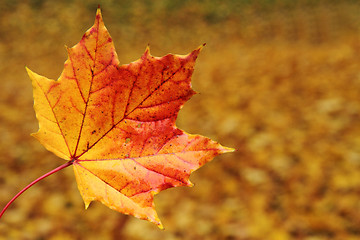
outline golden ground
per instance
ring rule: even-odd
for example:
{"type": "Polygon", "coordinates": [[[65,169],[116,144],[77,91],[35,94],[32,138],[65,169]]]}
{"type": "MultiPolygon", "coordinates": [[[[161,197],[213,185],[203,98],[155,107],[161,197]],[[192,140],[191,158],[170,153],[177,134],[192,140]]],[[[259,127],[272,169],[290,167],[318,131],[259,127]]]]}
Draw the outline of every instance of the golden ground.
{"type": "Polygon", "coordinates": [[[48,240],[67,239],[222,239],[260,240],[264,239],[287,240],[360,239],[360,4],[355,1],[305,1],[298,5],[289,0],[273,1],[260,0],[250,3],[243,1],[94,1],[84,2],[79,0],[57,1],[10,1],[0,0],[0,33],[0,208],[23,187],[44,173],[64,163],[28,135],[38,129],[33,109],[32,88],[25,71],[25,65],[37,73],[56,79],[60,74],[67,56],[63,45],[73,46],[93,23],[97,4],[100,3],[105,23],[113,37],[120,61],[126,63],[136,60],[150,43],[152,55],[161,56],[169,52],[184,54],[207,42],[198,60],[193,78],[193,88],[201,93],[193,97],[179,113],[178,126],[188,132],[201,134],[212,138],[227,146],[237,148],[237,152],[218,157],[192,175],[193,188],[176,188],[165,191],[156,196],[155,201],[159,215],[165,227],[163,232],[152,224],[111,210],[99,203],[94,203],[85,211],[71,168],[63,170],[35,185],[20,197],[8,210],[0,221],[0,239],[48,240]]]}

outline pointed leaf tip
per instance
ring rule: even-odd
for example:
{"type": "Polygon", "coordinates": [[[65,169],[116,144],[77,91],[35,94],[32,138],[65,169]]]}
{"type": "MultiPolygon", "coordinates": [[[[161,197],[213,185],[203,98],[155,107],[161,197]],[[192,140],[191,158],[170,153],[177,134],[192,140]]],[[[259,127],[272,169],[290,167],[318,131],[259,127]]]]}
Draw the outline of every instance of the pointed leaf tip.
{"type": "Polygon", "coordinates": [[[86,201],[85,203],[84,201],[85,207],[86,211],[90,205],[91,201],[86,201]]]}
{"type": "Polygon", "coordinates": [[[203,43],[202,45],[197,48],[200,50],[207,45],[205,44],[207,43],[203,43]]]}
{"type": "Polygon", "coordinates": [[[148,44],[145,50],[144,55],[151,55],[150,52],[150,45],[148,44]]]}
{"type": "Polygon", "coordinates": [[[159,229],[164,230],[165,230],[165,229],[161,222],[160,221],[157,225],[159,229]]]}
{"type": "Polygon", "coordinates": [[[100,20],[101,18],[102,20],[101,8],[100,10],[100,6],[99,4],[96,12],[96,18],[95,22],[100,20]]]}
{"type": "Polygon", "coordinates": [[[33,73],[26,65],[25,67],[25,68],[29,76],[31,76],[29,75],[33,73]]]}
{"type": "Polygon", "coordinates": [[[224,147],[223,145],[223,148],[222,153],[226,153],[231,152],[238,151],[238,150],[234,148],[224,147]]]}

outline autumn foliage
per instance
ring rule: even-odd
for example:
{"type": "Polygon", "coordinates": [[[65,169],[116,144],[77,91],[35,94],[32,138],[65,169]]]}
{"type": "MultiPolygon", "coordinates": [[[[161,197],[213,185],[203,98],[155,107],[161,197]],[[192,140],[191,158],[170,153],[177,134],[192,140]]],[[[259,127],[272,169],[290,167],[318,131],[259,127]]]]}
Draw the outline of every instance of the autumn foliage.
{"type": "MultiPolygon", "coordinates": [[[[149,42],[152,55],[162,56],[169,52],[185,54],[203,43],[207,43],[198,56],[192,78],[193,88],[200,93],[193,96],[180,111],[176,122],[178,127],[190,133],[200,133],[228,146],[237,147],[237,152],[219,156],[191,175],[190,180],[196,185],[192,188],[183,187],[169,189],[154,196],[157,212],[167,231],[159,231],[155,225],[111,210],[98,201],[92,202],[88,211],[83,210],[83,201],[78,192],[72,166],[37,184],[13,203],[0,221],[0,239],[102,239],[163,240],[186,239],[293,240],[336,239],[356,240],[360,238],[359,174],[360,168],[359,81],[360,55],[359,32],[360,6],[357,1],[293,1],[289,0],[261,1],[182,1],[164,0],[154,1],[135,1],[100,1],[105,23],[111,34],[121,63],[130,63],[143,55],[145,47],[149,42]]],[[[90,27],[98,1],[24,1],[14,0],[1,3],[0,40],[0,88],[0,205],[4,206],[11,197],[31,180],[67,161],[61,161],[28,134],[38,130],[38,121],[34,118],[32,88],[24,66],[55,80],[63,71],[63,63],[67,57],[63,45],[72,46],[79,42],[83,33],[90,27]]]]}
{"type": "MultiPolygon", "coordinates": [[[[111,37],[104,25],[101,14],[98,8],[94,26],[87,31],[80,42],[68,51],[69,58],[65,63],[64,71],[57,81],[48,79],[27,69],[33,84],[34,94],[34,106],[39,124],[39,131],[33,135],[50,151],[70,162],[57,169],[73,165],[78,187],[87,208],[92,201],[97,200],[117,211],[150,221],[163,228],[154,208],[153,197],[156,193],[171,187],[184,186],[192,186],[189,177],[191,173],[219,154],[233,150],[199,135],[190,135],[175,127],[175,122],[178,112],[184,103],[195,93],[191,88],[191,77],[196,59],[201,47],[185,56],[169,55],[159,58],[151,57],[149,47],[139,61],[120,66],[111,37]]],[[[9,203],[0,214],[1,218],[9,203]]]]}

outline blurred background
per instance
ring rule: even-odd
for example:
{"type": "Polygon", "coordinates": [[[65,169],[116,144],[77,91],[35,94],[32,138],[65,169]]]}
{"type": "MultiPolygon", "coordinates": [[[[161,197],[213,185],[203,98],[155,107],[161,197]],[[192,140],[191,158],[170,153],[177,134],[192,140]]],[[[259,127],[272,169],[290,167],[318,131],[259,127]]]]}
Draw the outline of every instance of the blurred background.
{"type": "Polygon", "coordinates": [[[189,1],[185,0],[137,1],[73,0],[57,1],[35,0],[0,0],[0,209],[4,206],[17,192],[33,180],[65,162],[46,150],[29,134],[37,131],[38,125],[33,108],[32,87],[25,70],[25,66],[40,74],[57,80],[67,56],[64,45],[71,47],[77,43],[94,22],[97,5],[101,5],[104,21],[113,38],[120,62],[124,64],[137,60],[149,43],[153,56],[161,56],[168,53],[187,54],[203,43],[207,44],[199,56],[193,77],[193,87],[198,93],[182,108],[177,122],[178,127],[190,133],[202,134],[238,151],[217,157],[192,175],[193,188],[182,187],[166,190],[155,197],[156,208],[166,230],[161,231],[155,225],[111,210],[94,201],[86,212],[77,188],[72,168],[67,168],[38,183],[16,200],[0,221],[0,239],[50,240],[71,239],[195,239],[258,240],[266,239],[287,240],[360,239],[360,5],[358,1],[326,1],[258,0],[254,1],[218,0],[189,1]]]}

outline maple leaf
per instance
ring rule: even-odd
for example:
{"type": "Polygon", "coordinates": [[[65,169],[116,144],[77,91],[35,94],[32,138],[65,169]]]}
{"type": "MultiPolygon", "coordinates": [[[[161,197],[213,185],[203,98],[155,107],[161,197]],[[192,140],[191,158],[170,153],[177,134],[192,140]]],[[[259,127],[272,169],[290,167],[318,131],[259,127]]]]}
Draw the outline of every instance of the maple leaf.
{"type": "Polygon", "coordinates": [[[71,48],[67,48],[68,56],[62,73],[58,80],[51,80],[27,69],[33,85],[34,97],[34,106],[40,129],[33,136],[50,151],[69,162],[63,166],[73,166],[79,190],[87,209],[91,201],[97,200],[114,210],[153,222],[163,228],[154,207],[153,196],[164,189],[179,186],[192,186],[189,177],[191,173],[219,154],[234,150],[225,147],[203,136],[187,134],[174,126],[178,112],[185,102],[195,93],[191,88],[191,77],[196,59],[200,51],[201,47],[184,56],[169,54],[160,58],[151,56],[149,47],[140,59],[127,65],[120,65],[112,40],[103,22],[100,10],[98,8],[94,25],[86,32],[79,43],[71,48]]]}

